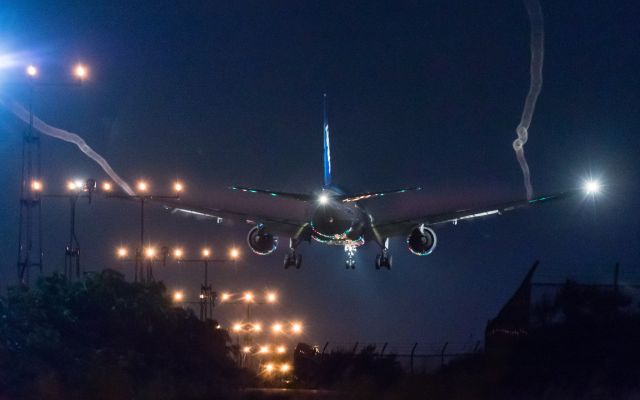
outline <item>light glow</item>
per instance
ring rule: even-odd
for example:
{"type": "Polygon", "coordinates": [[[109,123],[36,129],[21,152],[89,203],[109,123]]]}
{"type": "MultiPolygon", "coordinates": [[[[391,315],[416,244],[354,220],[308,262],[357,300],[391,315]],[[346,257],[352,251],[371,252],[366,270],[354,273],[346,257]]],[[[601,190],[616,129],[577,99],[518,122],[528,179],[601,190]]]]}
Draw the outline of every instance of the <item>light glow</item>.
{"type": "Polygon", "coordinates": [[[70,191],[74,191],[78,189],[75,182],[71,181],[67,182],[67,189],[70,191]]]}
{"type": "Polygon", "coordinates": [[[32,191],[37,192],[39,192],[43,190],[43,185],[42,181],[38,180],[32,180],[31,185],[31,187],[32,191]]]}
{"type": "Polygon", "coordinates": [[[280,371],[283,373],[289,372],[291,368],[289,364],[287,363],[283,363],[280,367],[280,371]]]}
{"type": "Polygon", "coordinates": [[[328,195],[324,194],[322,194],[318,197],[318,201],[321,205],[325,205],[329,202],[329,198],[328,195]]]}
{"type": "Polygon", "coordinates": [[[173,254],[176,259],[179,259],[183,257],[184,256],[184,252],[182,248],[176,248],[175,250],[174,248],[173,254]]]}
{"type": "Polygon", "coordinates": [[[268,292],[266,295],[266,301],[269,303],[273,303],[277,301],[277,294],[274,292],[268,292]]]}
{"type": "Polygon", "coordinates": [[[596,194],[600,192],[601,190],[601,186],[598,180],[590,180],[584,183],[584,189],[587,194],[596,194]]]}
{"type": "Polygon", "coordinates": [[[211,250],[208,248],[204,248],[202,251],[202,255],[205,259],[206,258],[210,257],[211,253],[211,250]]]}
{"type": "Polygon", "coordinates": [[[234,332],[238,332],[242,331],[243,327],[241,323],[235,323],[232,328],[234,332]]]}
{"type": "Polygon", "coordinates": [[[148,183],[145,181],[140,181],[137,183],[137,187],[138,191],[142,192],[146,192],[148,189],[148,183]]]}
{"type": "Polygon", "coordinates": [[[238,249],[236,248],[231,248],[229,252],[231,259],[236,259],[238,258],[240,253],[238,249]]]}
{"type": "Polygon", "coordinates": [[[123,247],[119,247],[117,250],[117,255],[119,258],[123,258],[127,256],[128,255],[128,251],[127,248],[123,247]]]}
{"type": "Polygon", "coordinates": [[[184,295],[183,291],[179,290],[178,290],[173,293],[173,298],[175,302],[180,302],[184,299],[184,295]]]}
{"type": "Polygon", "coordinates": [[[264,366],[265,372],[270,373],[274,371],[275,367],[276,366],[272,363],[269,363],[264,366]]]}
{"type": "Polygon", "coordinates": [[[252,327],[255,332],[261,332],[262,330],[262,325],[260,323],[256,323],[252,325],[254,326],[252,327]]]}
{"type": "Polygon", "coordinates": [[[33,65],[29,65],[26,69],[26,72],[28,76],[33,78],[34,77],[38,74],[38,72],[37,68],[33,65]]]}
{"type": "Polygon", "coordinates": [[[276,352],[279,354],[284,354],[286,351],[286,347],[282,345],[281,345],[276,348],[276,352]]]}
{"type": "Polygon", "coordinates": [[[292,332],[296,334],[300,334],[301,333],[303,329],[302,328],[302,324],[298,322],[296,322],[292,324],[292,332]]]}
{"type": "Polygon", "coordinates": [[[247,346],[243,347],[243,352],[245,353],[249,353],[251,352],[251,348],[250,346],[247,346]]]}
{"type": "Polygon", "coordinates": [[[263,345],[265,346],[260,346],[259,351],[259,353],[263,354],[267,354],[270,353],[270,349],[268,345],[263,345]]]}
{"type": "Polygon", "coordinates": [[[229,300],[231,296],[230,294],[225,292],[221,294],[221,301],[227,301],[229,300]]]}
{"type": "Polygon", "coordinates": [[[280,333],[282,333],[283,329],[283,325],[280,323],[277,322],[272,325],[272,331],[277,334],[280,333]]]}
{"type": "Polygon", "coordinates": [[[88,69],[85,65],[81,64],[77,64],[74,68],[73,72],[77,79],[84,80],[88,75],[88,69]]]}
{"type": "Polygon", "coordinates": [[[184,187],[182,183],[180,182],[175,182],[174,185],[174,190],[179,193],[183,191],[184,187]]]}
{"type": "Polygon", "coordinates": [[[154,257],[156,254],[156,249],[153,247],[147,247],[145,250],[145,256],[150,259],[154,257]]]}
{"type": "Polygon", "coordinates": [[[253,293],[251,292],[245,292],[243,295],[243,300],[248,303],[253,301],[254,297],[253,293]]]}
{"type": "Polygon", "coordinates": [[[102,186],[102,190],[106,192],[110,192],[112,189],[112,184],[109,182],[103,182],[102,186]]]}

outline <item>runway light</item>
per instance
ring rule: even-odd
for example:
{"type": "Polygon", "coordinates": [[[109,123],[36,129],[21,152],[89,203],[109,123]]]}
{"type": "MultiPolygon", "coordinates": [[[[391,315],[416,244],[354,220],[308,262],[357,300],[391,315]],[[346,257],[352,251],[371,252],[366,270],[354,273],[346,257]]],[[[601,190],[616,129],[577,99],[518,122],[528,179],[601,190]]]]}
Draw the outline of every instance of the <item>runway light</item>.
{"type": "Polygon", "coordinates": [[[243,352],[245,353],[249,353],[251,352],[251,348],[250,346],[247,346],[243,347],[243,352]]]}
{"type": "Polygon", "coordinates": [[[236,248],[231,248],[229,252],[231,259],[236,259],[238,258],[240,253],[238,249],[236,248]]]}
{"type": "Polygon", "coordinates": [[[268,345],[263,345],[265,346],[260,346],[259,351],[259,353],[263,354],[267,354],[270,353],[270,349],[268,345]]]}
{"type": "Polygon", "coordinates": [[[128,255],[128,251],[127,248],[123,247],[119,247],[117,250],[117,255],[119,258],[123,258],[127,256],[128,255]]]}
{"type": "Polygon", "coordinates": [[[210,257],[211,253],[211,250],[208,248],[204,248],[202,251],[202,255],[205,259],[206,258],[210,257]]]}
{"type": "Polygon", "coordinates": [[[138,191],[140,192],[144,192],[148,191],[149,186],[147,182],[142,180],[140,181],[138,181],[137,186],[138,191]]]}
{"type": "Polygon", "coordinates": [[[255,332],[260,332],[262,331],[262,327],[261,324],[257,323],[254,323],[252,327],[255,332]]]}
{"type": "Polygon", "coordinates": [[[327,204],[329,201],[329,197],[325,194],[321,194],[318,198],[318,202],[323,205],[327,204]]]}
{"type": "Polygon", "coordinates": [[[42,181],[38,180],[32,180],[31,183],[31,187],[32,191],[37,192],[38,192],[42,191],[43,187],[42,181]]]}
{"type": "Polygon", "coordinates": [[[588,180],[584,185],[584,189],[587,194],[596,194],[600,192],[601,188],[601,187],[600,183],[596,180],[588,180]]]}
{"type": "Polygon", "coordinates": [[[102,186],[102,190],[106,192],[110,192],[112,189],[112,184],[109,182],[103,182],[102,186]]]}
{"type": "Polygon", "coordinates": [[[300,334],[302,331],[302,324],[298,322],[296,322],[292,324],[292,332],[296,334],[300,334]]]}
{"type": "Polygon", "coordinates": [[[280,333],[282,333],[283,329],[283,325],[280,323],[277,322],[272,325],[272,331],[277,334],[280,333]]]}
{"type": "Polygon", "coordinates": [[[276,348],[276,352],[279,354],[284,354],[286,351],[286,347],[282,345],[276,348]]]}
{"type": "Polygon", "coordinates": [[[251,292],[245,292],[243,295],[243,300],[248,303],[253,301],[254,297],[253,293],[251,292]]]}
{"type": "Polygon", "coordinates": [[[291,367],[290,366],[288,363],[283,363],[280,367],[280,371],[283,373],[285,373],[289,371],[291,367]]]}
{"type": "Polygon", "coordinates": [[[234,332],[238,332],[242,331],[243,327],[241,323],[235,323],[234,325],[233,323],[232,329],[234,332]]]}
{"type": "Polygon", "coordinates": [[[152,247],[147,247],[145,250],[145,256],[150,259],[154,257],[156,253],[156,249],[152,247]]]}
{"type": "Polygon", "coordinates": [[[73,72],[76,78],[83,80],[88,76],[88,69],[85,65],[81,64],[77,64],[74,68],[73,72]]]}
{"type": "Polygon", "coordinates": [[[179,259],[180,259],[183,257],[184,253],[183,249],[181,248],[175,248],[173,252],[174,258],[179,259]]]}
{"type": "Polygon", "coordinates": [[[265,372],[270,373],[274,371],[275,367],[276,366],[272,363],[269,363],[264,366],[265,372]]]}
{"type": "Polygon", "coordinates": [[[221,294],[221,301],[227,301],[229,300],[231,296],[230,294],[225,292],[221,294]]]}
{"type": "Polygon", "coordinates": [[[268,292],[266,295],[266,299],[268,303],[273,303],[277,301],[277,294],[274,292],[268,292]]]}
{"type": "Polygon", "coordinates": [[[174,185],[174,190],[179,193],[183,191],[184,187],[182,183],[180,182],[175,182],[174,185]]]}
{"type": "Polygon", "coordinates": [[[182,291],[178,290],[173,293],[173,298],[175,302],[181,302],[184,298],[184,294],[182,291]]]}
{"type": "Polygon", "coordinates": [[[30,65],[26,68],[26,72],[28,76],[33,78],[34,77],[38,74],[38,71],[36,67],[32,65],[30,65]]]}

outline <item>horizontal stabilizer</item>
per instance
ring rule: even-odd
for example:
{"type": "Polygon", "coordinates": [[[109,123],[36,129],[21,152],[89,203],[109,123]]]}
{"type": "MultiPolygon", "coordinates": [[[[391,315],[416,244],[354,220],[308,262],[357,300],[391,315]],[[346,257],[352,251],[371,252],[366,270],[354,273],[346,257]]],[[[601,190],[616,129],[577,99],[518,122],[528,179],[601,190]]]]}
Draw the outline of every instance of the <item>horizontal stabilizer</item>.
{"type": "Polygon", "coordinates": [[[335,196],[335,198],[343,202],[356,202],[362,200],[385,196],[391,194],[404,193],[410,191],[418,191],[422,189],[421,187],[412,187],[408,188],[405,188],[387,191],[372,192],[356,194],[344,195],[335,196]]]}
{"type": "Polygon", "coordinates": [[[275,197],[280,197],[293,199],[301,201],[311,201],[314,197],[308,194],[296,193],[291,193],[283,192],[261,189],[252,188],[240,186],[234,186],[230,188],[233,190],[237,190],[250,193],[256,193],[269,195],[275,197]]]}

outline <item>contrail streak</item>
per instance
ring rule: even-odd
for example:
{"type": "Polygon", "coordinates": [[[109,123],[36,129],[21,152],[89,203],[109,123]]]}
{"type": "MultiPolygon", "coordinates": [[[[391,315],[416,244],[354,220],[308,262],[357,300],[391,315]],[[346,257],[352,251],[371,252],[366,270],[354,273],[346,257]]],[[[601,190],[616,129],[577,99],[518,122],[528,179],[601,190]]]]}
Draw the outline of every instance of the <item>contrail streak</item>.
{"type": "MultiPolygon", "coordinates": [[[[122,188],[128,195],[132,196],[136,194],[129,185],[116,173],[105,159],[91,148],[79,135],[49,125],[35,116],[33,116],[33,127],[44,134],[61,140],[75,144],[82,152],[99,164],[104,171],[110,176],[112,180],[122,188]]],[[[14,101],[9,99],[0,98],[0,103],[8,110],[28,125],[30,121],[30,112],[14,101]]]]}
{"type": "Polygon", "coordinates": [[[528,132],[534,112],[537,100],[542,88],[542,76],[544,53],[544,24],[542,12],[540,4],[538,0],[523,0],[529,16],[531,29],[530,38],[530,50],[531,54],[530,69],[530,85],[520,122],[516,129],[518,138],[514,140],[513,145],[519,163],[523,173],[525,189],[526,189],[527,198],[531,199],[533,192],[530,175],[529,167],[524,154],[524,146],[528,139],[528,132]]]}

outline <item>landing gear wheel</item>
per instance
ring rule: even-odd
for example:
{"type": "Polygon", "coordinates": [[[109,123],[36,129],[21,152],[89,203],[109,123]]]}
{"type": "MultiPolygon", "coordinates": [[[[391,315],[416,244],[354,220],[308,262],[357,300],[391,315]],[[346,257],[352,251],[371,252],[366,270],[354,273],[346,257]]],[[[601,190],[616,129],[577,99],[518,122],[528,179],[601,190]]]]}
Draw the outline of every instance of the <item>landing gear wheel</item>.
{"type": "Polygon", "coordinates": [[[296,269],[300,269],[302,262],[302,257],[301,255],[297,255],[295,258],[295,267],[296,269]]]}
{"type": "Polygon", "coordinates": [[[353,259],[347,259],[345,265],[346,265],[346,269],[355,269],[355,260],[353,259]]]}
{"type": "Polygon", "coordinates": [[[301,267],[302,261],[302,256],[293,252],[292,252],[285,255],[283,264],[285,269],[287,269],[291,267],[296,267],[294,268],[298,269],[301,267]]]}
{"type": "Polygon", "coordinates": [[[376,257],[375,266],[377,270],[384,268],[391,269],[393,259],[391,255],[389,255],[382,253],[384,254],[378,254],[376,257]]]}

